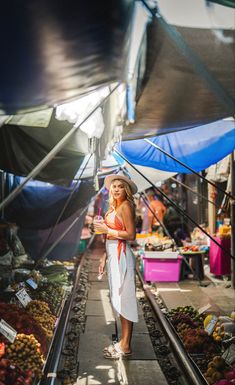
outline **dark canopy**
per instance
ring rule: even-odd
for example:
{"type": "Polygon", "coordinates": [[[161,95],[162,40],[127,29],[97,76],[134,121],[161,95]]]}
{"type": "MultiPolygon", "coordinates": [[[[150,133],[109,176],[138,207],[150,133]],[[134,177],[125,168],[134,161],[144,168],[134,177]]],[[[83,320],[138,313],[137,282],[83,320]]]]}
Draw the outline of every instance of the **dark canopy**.
{"type": "Polygon", "coordinates": [[[47,105],[53,105],[77,96],[98,86],[116,81],[124,80],[126,72],[127,55],[128,49],[127,39],[134,2],[133,0],[91,0],[87,1],[81,0],[39,0],[5,1],[1,3],[0,42],[1,51],[0,72],[0,113],[13,114],[20,109],[38,108],[47,105]]]}
{"type": "MultiPolygon", "coordinates": [[[[133,125],[129,125],[125,128],[123,140],[157,135],[185,129],[209,123],[232,115],[234,109],[223,104],[220,99],[208,86],[201,76],[195,72],[192,66],[168,35],[166,26],[155,19],[148,30],[147,63],[147,68],[143,86],[143,92],[138,96],[136,112],[136,121],[133,125]]],[[[177,30],[187,44],[200,59],[210,73],[220,84],[231,99],[235,97],[235,81],[234,30],[222,30],[220,34],[208,29],[177,27],[177,30]]]]}

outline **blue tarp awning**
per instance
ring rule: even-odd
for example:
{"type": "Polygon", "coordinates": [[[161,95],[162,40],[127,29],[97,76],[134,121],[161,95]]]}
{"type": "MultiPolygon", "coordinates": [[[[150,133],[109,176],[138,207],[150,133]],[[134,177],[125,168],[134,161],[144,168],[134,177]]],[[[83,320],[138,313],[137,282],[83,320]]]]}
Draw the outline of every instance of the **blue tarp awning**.
{"type": "MultiPolygon", "coordinates": [[[[182,162],[189,166],[196,171],[200,171],[205,169],[211,165],[216,163],[232,152],[235,148],[235,124],[234,120],[221,120],[216,122],[186,130],[150,138],[150,140],[182,162]]],[[[121,142],[117,147],[130,162],[137,165],[145,166],[171,172],[184,173],[189,173],[189,171],[178,163],[162,153],[151,145],[142,139],[127,141],[121,142]]]]}

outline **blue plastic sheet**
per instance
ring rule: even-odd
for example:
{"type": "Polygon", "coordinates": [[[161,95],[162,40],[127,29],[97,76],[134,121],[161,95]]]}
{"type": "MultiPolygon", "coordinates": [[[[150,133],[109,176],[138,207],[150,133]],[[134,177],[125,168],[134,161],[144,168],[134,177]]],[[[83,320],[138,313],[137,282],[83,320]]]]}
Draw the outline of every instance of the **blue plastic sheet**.
{"type": "MultiPolygon", "coordinates": [[[[235,148],[235,124],[233,120],[222,120],[202,126],[161,136],[148,138],[161,148],[169,153],[182,162],[189,166],[196,171],[202,171],[211,165],[216,163],[232,152],[235,148]]],[[[126,141],[120,143],[117,147],[120,152],[133,164],[145,166],[171,172],[184,173],[191,173],[186,168],[162,153],[151,145],[142,139],[126,141]]]]}
{"type": "MultiPolygon", "coordinates": [[[[6,221],[15,222],[20,228],[35,230],[47,229],[53,227],[65,205],[67,205],[59,222],[61,222],[73,215],[77,210],[86,206],[95,194],[93,183],[93,179],[87,179],[85,180],[79,181],[71,197],[75,182],[69,187],[65,187],[37,181],[33,181],[28,183],[17,197],[6,207],[5,214],[6,221]],[[68,204],[66,203],[69,198],[68,204]]],[[[9,183],[9,189],[8,193],[16,188],[19,184],[22,178],[14,176],[9,176],[8,185],[9,183]]]]}

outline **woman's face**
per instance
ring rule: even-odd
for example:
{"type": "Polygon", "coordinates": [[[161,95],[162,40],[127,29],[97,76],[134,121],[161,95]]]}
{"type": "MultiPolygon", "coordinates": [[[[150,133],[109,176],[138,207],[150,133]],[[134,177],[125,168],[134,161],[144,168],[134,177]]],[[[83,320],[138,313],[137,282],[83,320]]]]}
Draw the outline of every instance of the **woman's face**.
{"type": "Polygon", "coordinates": [[[113,198],[117,200],[125,200],[126,198],[126,194],[125,187],[122,181],[116,180],[114,180],[112,184],[112,190],[113,198]]]}

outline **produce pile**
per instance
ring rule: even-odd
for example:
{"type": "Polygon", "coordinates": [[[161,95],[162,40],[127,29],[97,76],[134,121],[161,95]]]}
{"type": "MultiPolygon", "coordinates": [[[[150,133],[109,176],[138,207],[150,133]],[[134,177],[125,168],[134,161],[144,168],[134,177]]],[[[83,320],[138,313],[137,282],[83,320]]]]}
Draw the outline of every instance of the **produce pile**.
{"type": "Polygon", "coordinates": [[[204,315],[199,315],[198,311],[191,306],[173,308],[166,314],[183,343],[187,352],[189,353],[202,372],[209,385],[235,385],[235,364],[228,364],[222,356],[223,350],[222,342],[230,341],[235,334],[235,314],[233,311],[230,316],[216,316],[212,314],[204,315]]]}
{"type": "Polygon", "coordinates": [[[61,286],[61,284],[52,282],[41,282],[38,287],[36,291],[32,292],[32,295],[35,299],[43,301],[47,303],[51,311],[54,315],[57,315],[63,299],[64,297],[64,290],[61,286]]]}
{"type": "Polygon", "coordinates": [[[212,361],[211,360],[208,364],[207,370],[204,374],[204,378],[205,377],[209,385],[234,385],[235,383],[235,367],[231,369],[228,369],[228,368],[225,361],[222,357],[218,356],[215,356],[212,361]]]}
{"type": "Polygon", "coordinates": [[[30,313],[33,318],[41,327],[49,340],[52,338],[55,324],[56,318],[51,312],[47,303],[43,301],[35,300],[33,300],[27,305],[26,310],[30,313]]]}
{"type": "Polygon", "coordinates": [[[6,346],[6,357],[10,359],[13,364],[18,366],[21,369],[25,371],[31,370],[34,375],[38,378],[42,377],[41,376],[43,365],[45,361],[43,356],[41,353],[40,344],[35,338],[31,333],[31,335],[21,334],[17,334],[14,342],[6,346]]]}
{"type": "Polygon", "coordinates": [[[33,381],[33,374],[32,370],[29,370],[25,371],[20,368],[12,363],[13,362],[8,359],[2,359],[4,358],[0,359],[0,383],[6,385],[31,385],[33,381]]]}
{"type": "MultiPolygon", "coordinates": [[[[42,352],[45,356],[48,349],[47,339],[45,333],[37,322],[29,315],[25,309],[21,308],[14,304],[0,303],[0,319],[2,319],[14,328],[18,333],[22,333],[28,335],[33,334],[37,340],[40,344],[42,352]]],[[[0,333],[0,341],[7,342],[4,336],[0,333]]]]}
{"type": "Polygon", "coordinates": [[[74,269],[76,260],[64,262],[43,260],[40,264],[42,268],[38,269],[39,264],[35,265],[35,262],[28,257],[17,235],[17,229],[15,225],[7,224],[1,224],[0,229],[0,317],[1,322],[0,331],[0,385],[35,385],[42,376],[42,371],[52,338],[56,320],[64,302],[65,296],[68,290],[63,289],[63,285],[71,285],[71,278],[74,273],[74,269]]]}

